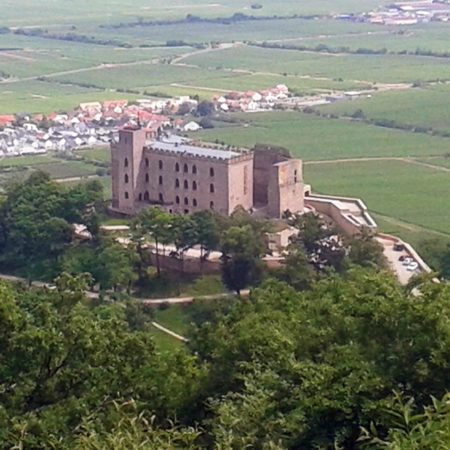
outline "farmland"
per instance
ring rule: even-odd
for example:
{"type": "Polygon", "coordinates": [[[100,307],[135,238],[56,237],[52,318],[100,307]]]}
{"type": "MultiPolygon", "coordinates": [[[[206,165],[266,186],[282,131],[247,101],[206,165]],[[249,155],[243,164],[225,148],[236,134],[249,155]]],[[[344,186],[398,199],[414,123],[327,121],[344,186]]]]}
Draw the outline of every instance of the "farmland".
{"type": "Polygon", "coordinates": [[[444,172],[400,161],[363,161],[357,162],[318,164],[308,164],[305,168],[305,177],[307,181],[312,183],[315,191],[322,193],[362,197],[370,210],[385,216],[397,218],[406,223],[415,224],[438,233],[450,234],[450,208],[448,208],[448,194],[450,183],[450,172],[444,172]]]}
{"type": "Polygon", "coordinates": [[[283,146],[287,148],[295,155],[305,160],[332,160],[345,158],[384,157],[420,157],[444,155],[450,146],[450,139],[373,126],[368,124],[346,121],[326,119],[306,114],[291,112],[276,112],[274,113],[258,113],[247,115],[236,115],[238,119],[245,120],[245,124],[217,128],[197,133],[196,136],[212,141],[217,140],[236,145],[251,147],[257,143],[269,143],[283,146]]]}
{"type": "Polygon", "coordinates": [[[378,120],[384,119],[394,121],[399,124],[408,124],[414,126],[429,128],[446,132],[450,132],[450,112],[448,106],[450,99],[450,85],[439,84],[422,88],[416,88],[411,90],[383,92],[376,94],[370,98],[337,103],[331,105],[327,105],[320,108],[323,112],[349,116],[353,114],[358,110],[361,110],[366,118],[378,120]]]}

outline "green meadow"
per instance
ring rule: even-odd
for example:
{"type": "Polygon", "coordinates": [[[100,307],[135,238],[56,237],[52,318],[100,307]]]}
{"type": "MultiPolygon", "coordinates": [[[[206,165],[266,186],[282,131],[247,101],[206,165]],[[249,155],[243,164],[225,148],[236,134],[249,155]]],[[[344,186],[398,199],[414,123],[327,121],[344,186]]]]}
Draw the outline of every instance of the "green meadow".
{"type": "Polygon", "coordinates": [[[367,205],[370,211],[431,230],[437,237],[443,234],[450,236],[450,211],[449,204],[450,172],[445,172],[400,161],[365,161],[357,162],[318,164],[309,164],[305,166],[305,180],[312,185],[315,192],[337,195],[361,197],[367,205]]]}
{"type": "Polygon", "coordinates": [[[419,88],[397,91],[388,91],[375,94],[368,98],[342,102],[337,102],[333,104],[320,107],[320,111],[340,115],[352,115],[358,110],[362,110],[365,116],[370,119],[380,120],[385,119],[395,121],[396,123],[435,129],[441,131],[450,132],[450,110],[448,106],[450,102],[450,85],[444,84],[440,84],[419,88]]]}
{"type": "Polygon", "coordinates": [[[298,112],[273,112],[269,113],[238,114],[235,117],[245,122],[233,126],[223,127],[197,132],[194,136],[210,141],[217,141],[250,147],[257,143],[265,143],[283,146],[287,148],[295,155],[306,161],[311,160],[332,160],[345,158],[402,157],[422,157],[444,155],[450,147],[450,139],[446,138],[379,127],[362,123],[336,119],[332,120],[298,112]]]}

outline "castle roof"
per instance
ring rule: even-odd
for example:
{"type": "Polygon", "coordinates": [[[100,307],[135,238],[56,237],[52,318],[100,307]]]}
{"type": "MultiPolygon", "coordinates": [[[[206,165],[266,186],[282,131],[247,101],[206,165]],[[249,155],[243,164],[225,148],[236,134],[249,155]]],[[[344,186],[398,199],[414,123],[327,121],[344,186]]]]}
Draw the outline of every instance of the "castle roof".
{"type": "Polygon", "coordinates": [[[184,154],[196,157],[206,157],[226,160],[241,156],[241,153],[223,148],[214,148],[203,146],[190,144],[183,142],[175,142],[153,141],[149,143],[149,148],[160,151],[184,154]]]}

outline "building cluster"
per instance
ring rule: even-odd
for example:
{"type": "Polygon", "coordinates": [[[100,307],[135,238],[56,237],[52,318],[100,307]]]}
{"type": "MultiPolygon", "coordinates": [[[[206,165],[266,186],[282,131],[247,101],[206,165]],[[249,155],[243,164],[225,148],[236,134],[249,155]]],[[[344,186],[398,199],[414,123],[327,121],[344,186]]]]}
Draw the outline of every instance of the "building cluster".
{"type": "Polygon", "coordinates": [[[280,84],[275,87],[260,91],[230,92],[222,96],[214,96],[213,101],[217,109],[224,112],[233,112],[237,111],[244,112],[254,112],[274,109],[278,105],[286,103],[291,96],[288,88],[285,84],[280,84]]]}
{"type": "Polygon", "coordinates": [[[390,25],[396,26],[413,25],[419,23],[425,23],[433,21],[437,21],[446,22],[450,20],[450,4],[444,1],[428,0],[420,1],[398,2],[392,4],[387,8],[366,13],[360,16],[346,15],[339,16],[340,19],[346,19],[364,21],[375,24],[390,25]]]}
{"type": "Polygon", "coordinates": [[[269,217],[281,218],[286,212],[296,213],[304,210],[304,190],[301,160],[291,158],[275,150],[250,151],[246,149],[203,143],[172,135],[160,136],[157,140],[143,128],[137,126],[120,129],[118,141],[111,145],[112,167],[112,210],[118,214],[133,215],[141,209],[157,204],[172,213],[188,214],[202,210],[213,210],[224,215],[230,215],[237,207],[269,217]]]}
{"type": "Polygon", "coordinates": [[[183,131],[190,131],[195,126],[191,123],[185,124],[183,120],[173,122],[164,112],[171,113],[177,111],[180,105],[188,103],[195,107],[197,102],[185,96],[172,99],[146,99],[131,103],[125,100],[82,103],[73,111],[69,113],[53,113],[47,116],[39,115],[0,115],[0,156],[15,156],[46,153],[48,151],[69,151],[81,148],[102,145],[107,145],[116,137],[120,128],[129,124],[140,124],[150,132],[156,135],[163,130],[173,127],[183,131]]]}

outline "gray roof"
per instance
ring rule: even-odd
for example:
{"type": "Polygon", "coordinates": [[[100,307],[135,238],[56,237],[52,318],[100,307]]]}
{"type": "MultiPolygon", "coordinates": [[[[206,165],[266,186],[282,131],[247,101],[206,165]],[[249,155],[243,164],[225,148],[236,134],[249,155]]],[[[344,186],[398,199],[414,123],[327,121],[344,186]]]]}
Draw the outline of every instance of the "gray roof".
{"type": "Polygon", "coordinates": [[[184,143],[178,143],[158,141],[154,141],[150,143],[150,147],[156,150],[160,150],[170,152],[185,154],[202,157],[208,157],[220,159],[230,159],[235,157],[240,156],[240,153],[233,151],[229,151],[225,149],[216,149],[191,145],[184,143]]]}

